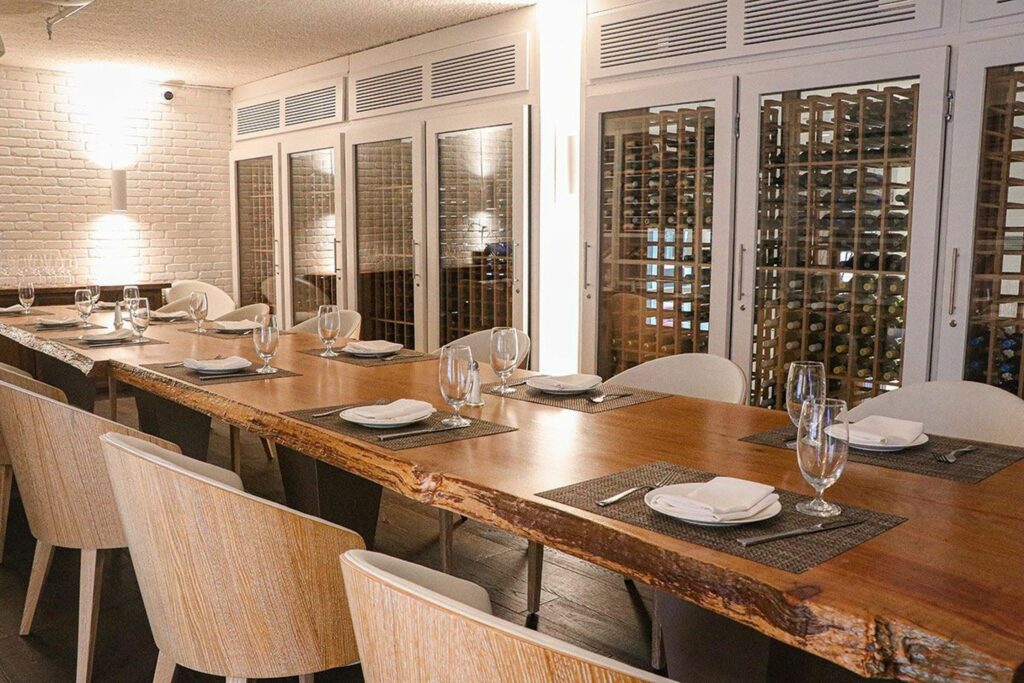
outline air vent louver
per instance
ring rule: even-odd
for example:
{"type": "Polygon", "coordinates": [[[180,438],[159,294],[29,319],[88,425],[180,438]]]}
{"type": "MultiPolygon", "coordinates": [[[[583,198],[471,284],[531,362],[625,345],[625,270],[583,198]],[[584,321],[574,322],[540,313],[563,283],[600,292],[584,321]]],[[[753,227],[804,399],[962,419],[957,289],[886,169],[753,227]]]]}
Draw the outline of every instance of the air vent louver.
{"type": "Polygon", "coordinates": [[[512,85],[516,82],[516,46],[513,44],[431,63],[431,99],[437,99],[465,93],[512,85]]]}
{"type": "Polygon", "coordinates": [[[604,69],[725,49],[727,37],[727,0],[717,0],[678,9],[606,23],[600,27],[600,67],[604,69]]]}
{"type": "Polygon", "coordinates": [[[285,100],[285,127],[334,118],[337,113],[337,87],[333,85],[324,88],[289,96],[285,100]]]}
{"type": "Polygon", "coordinates": [[[355,83],[355,112],[360,113],[419,102],[423,99],[423,65],[360,79],[355,83]]]}
{"type": "Polygon", "coordinates": [[[250,105],[238,108],[236,115],[236,133],[240,136],[263,131],[272,130],[280,126],[280,100],[272,100],[267,102],[250,105]]]}
{"type": "Polygon", "coordinates": [[[918,0],[744,0],[744,45],[751,45],[775,42],[810,36],[834,33],[904,22],[913,22],[917,15],[918,0]]]}

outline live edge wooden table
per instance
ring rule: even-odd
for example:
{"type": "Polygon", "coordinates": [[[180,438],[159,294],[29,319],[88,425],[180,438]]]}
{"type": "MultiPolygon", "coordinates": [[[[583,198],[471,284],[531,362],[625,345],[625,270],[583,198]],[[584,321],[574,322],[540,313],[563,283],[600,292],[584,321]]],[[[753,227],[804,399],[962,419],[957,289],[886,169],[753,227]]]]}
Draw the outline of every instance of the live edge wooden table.
{"type": "Polygon", "coordinates": [[[808,492],[791,453],[738,440],[744,436],[787,424],[782,412],[675,397],[593,415],[488,395],[485,406],[466,414],[518,428],[513,432],[395,452],[284,416],[283,412],[383,398],[414,397],[444,407],[437,388],[437,364],[431,361],[365,368],[298,353],[319,343],[310,335],[283,335],[274,365],[302,375],[263,382],[193,386],[139,365],[231,353],[255,359],[250,339],[229,340],[186,334],[174,326],[151,326],[148,335],[167,344],[82,351],[48,341],[62,333],[29,333],[0,317],[0,334],[60,359],[86,374],[107,371],[112,378],[217,418],[424,503],[460,513],[655,586],[862,675],[920,681],[1022,681],[1024,671],[1024,460],[976,484],[966,484],[850,462],[840,482],[829,490],[828,499],[905,517],[908,521],[801,574],[794,574],[546,500],[534,494],[658,460],[808,492]]]}

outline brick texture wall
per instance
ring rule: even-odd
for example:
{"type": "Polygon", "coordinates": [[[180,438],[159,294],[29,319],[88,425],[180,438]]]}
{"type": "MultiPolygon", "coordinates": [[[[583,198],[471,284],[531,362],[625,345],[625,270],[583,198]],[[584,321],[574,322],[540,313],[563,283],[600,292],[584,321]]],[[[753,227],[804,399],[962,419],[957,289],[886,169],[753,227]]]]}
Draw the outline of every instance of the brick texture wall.
{"type": "MultiPolygon", "coordinates": [[[[81,76],[0,66],[0,284],[17,277],[29,257],[59,258],[67,283],[157,281],[192,278],[206,280],[231,291],[231,236],[229,198],[229,153],[231,138],[230,92],[223,90],[174,87],[174,101],[164,102],[161,87],[137,86],[127,93],[116,78],[82,80],[81,76]],[[122,215],[111,213],[109,158],[123,159],[127,167],[128,211],[122,215]]],[[[37,280],[53,279],[42,273],[37,280]]]]}

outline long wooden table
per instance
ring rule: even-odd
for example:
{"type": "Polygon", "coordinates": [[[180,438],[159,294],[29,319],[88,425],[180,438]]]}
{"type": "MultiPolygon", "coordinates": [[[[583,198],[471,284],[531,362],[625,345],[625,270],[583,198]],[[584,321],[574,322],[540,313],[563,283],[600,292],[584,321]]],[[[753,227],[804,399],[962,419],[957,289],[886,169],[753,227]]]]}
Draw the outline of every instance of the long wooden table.
{"type": "Polygon", "coordinates": [[[791,453],[738,440],[752,433],[784,425],[788,418],[780,412],[676,397],[597,414],[586,414],[515,400],[486,396],[486,405],[467,414],[518,427],[515,432],[395,452],[281,415],[287,411],[389,397],[414,397],[444,407],[437,388],[437,364],[431,361],[367,369],[298,353],[319,344],[312,335],[283,335],[274,365],[300,373],[301,377],[197,387],[139,365],[232,352],[256,360],[249,339],[227,340],[186,334],[172,326],[153,326],[148,334],[169,344],[80,350],[49,341],[68,332],[26,332],[0,317],[0,335],[60,359],[87,374],[109,372],[113,378],[253,432],[423,502],[477,519],[648,583],[863,675],[923,681],[1021,681],[1024,673],[1024,462],[1018,462],[978,484],[964,484],[850,462],[828,499],[903,516],[909,521],[804,573],[797,575],[541,499],[536,493],[659,460],[808,492],[791,453]]]}

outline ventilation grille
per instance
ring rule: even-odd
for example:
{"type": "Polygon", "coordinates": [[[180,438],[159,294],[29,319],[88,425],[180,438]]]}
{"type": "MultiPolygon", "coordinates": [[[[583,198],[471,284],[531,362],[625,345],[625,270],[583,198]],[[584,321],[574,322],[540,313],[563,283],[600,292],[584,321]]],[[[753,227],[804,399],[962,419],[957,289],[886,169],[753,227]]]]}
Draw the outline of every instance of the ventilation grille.
{"type": "Polygon", "coordinates": [[[337,87],[333,85],[319,89],[290,96],[285,99],[285,127],[334,118],[337,112],[337,87]]]}
{"type": "Polygon", "coordinates": [[[600,29],[600,67],[603,69],[724,49],[726,45],[727,31],[727,0],[716,0],[701,4],[644,16],[630,18],[604,24],[600,29]]]}
{"type": "Polygon", "coordinates": [[[280,126],[280,100],[273,100],[267,102],[250,105],[238,108],[236,115],[236,131],[238,136],[275,129],[280,126]]]}
{"type": "Polygon", "coordinates": [[[431,98],[436,99],[493,88],[513,85],[516,80],[516,46],[512,44],[505,46],[435,62],[431,64],[431,98]]]}
{"type": "Polygon", "coordinates": [[[744,6],[744,43],[749,46],[810,36],[849,31],[904,22],[912,22],[916,19],[918,0],[746,0],[744,6]]]}
{"type": "Polygon", "coordinates": [[[424,95],[423,77],[424,67],[419,65],[410,68],[369,77],[358,79],[355,84],[355,113],[361,113],[420,102],[424,95]]]}

